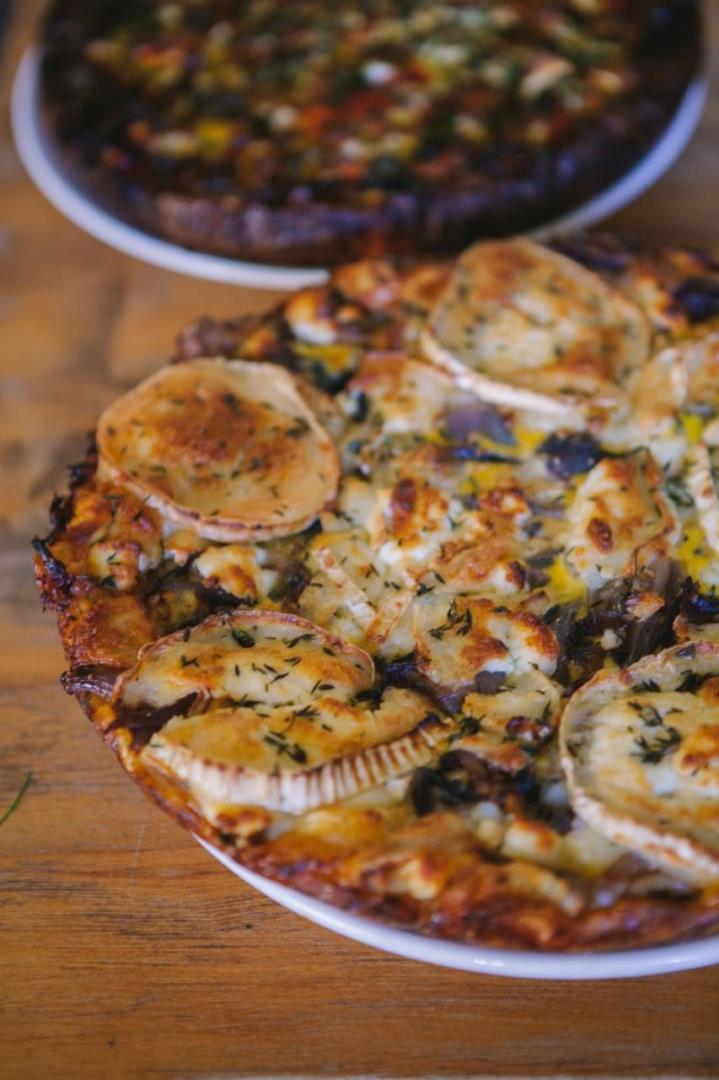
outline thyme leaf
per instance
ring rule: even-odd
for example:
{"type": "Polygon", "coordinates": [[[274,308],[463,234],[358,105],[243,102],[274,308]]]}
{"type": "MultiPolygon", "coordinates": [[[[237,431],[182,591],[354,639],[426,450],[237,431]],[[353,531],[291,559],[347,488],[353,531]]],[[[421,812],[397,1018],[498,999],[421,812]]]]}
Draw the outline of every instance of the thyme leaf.
{"type": "Polygon", "coordinates": [[[28,770],[23,779],[12,801],[0,818],[0,826],[5,823],[18,808],[28,787],[33,779],[32,771],[28,770]]]}
{"type": "Polygon", "coordinates": [[[643,736],[639,736],[634,740],[640,751],[634,755],[646,764],[657,764],[677,747],[681,741],[681,736],[675,727],[666,727],[665,733],[658,733],[652,741],[643,736]]]}
{"type": "Polygon", "coordinates": [[[304,764],[308,758],[303,748],[296,743],[287,742],[285,736],[280,732],[270,731],[262,740],[275,749],[279,758],[284,753],[293,761],[299,764],[304,764]]]}

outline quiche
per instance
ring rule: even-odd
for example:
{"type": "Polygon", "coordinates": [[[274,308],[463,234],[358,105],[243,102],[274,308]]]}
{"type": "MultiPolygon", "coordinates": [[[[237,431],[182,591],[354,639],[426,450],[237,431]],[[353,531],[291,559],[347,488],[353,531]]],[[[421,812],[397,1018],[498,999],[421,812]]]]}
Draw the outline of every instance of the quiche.
{"type": "Polygon", "coordinates": [[[586,201],[624,175],[663,133],[702,60],[699,0],[463,0],[377,0],[370,4],[308,0],[249,0],[241,5],[224,0],[53,0],[42,31],[41,98],[46,125],[71,176],[95,198],[132,224],[186,247],[263,262],[323,266],[369,255],[456,251],[475,238],[510,235],[548,222],[586,201]]]}
{"type": "Polygon", "coordinates": [[[66,492],[52,501],[50,534],[35,541],[36,572],[44,605],[56,613],[69,668],[62,679],[137,783],[180,823],[253,870],[346,909],[424,934],[519,949],[588,951],[663,943],[717,930],[719,911],[719,261],[679,246],[647,251],[611,236],[579,234],[546,246],[524,239],[479,242],[452,261],[368,259],[341,265],[324,286],[297,291],[269,312],[222,322],[203,317],[180,332],[174,360],[107,407],[66,492]]]}

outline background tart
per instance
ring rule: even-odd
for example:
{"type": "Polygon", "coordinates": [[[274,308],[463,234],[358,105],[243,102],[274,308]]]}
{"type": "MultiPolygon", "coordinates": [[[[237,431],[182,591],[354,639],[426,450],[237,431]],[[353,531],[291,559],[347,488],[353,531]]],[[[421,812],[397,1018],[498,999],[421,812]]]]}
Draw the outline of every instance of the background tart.
{"type": "Polygon", "coordinates": [[[369,253],[456,250],[477,237],[511,234],[553,219],[618,179],[660,136],[697,69],[700,55],[699,4],[694,0],[595,0],[591,4],[562,0],[459,0],[439,7],[430,0],[390,0],[367,8],[321,0],[234,5],[223,0],[161,4],[148,0],[110,0],[90,5],[78,0],[54,0],[43,28],[42,94],[47,122],[75,178],[123,218],[185,246],[260,261],[323,265],[369,253]]]}

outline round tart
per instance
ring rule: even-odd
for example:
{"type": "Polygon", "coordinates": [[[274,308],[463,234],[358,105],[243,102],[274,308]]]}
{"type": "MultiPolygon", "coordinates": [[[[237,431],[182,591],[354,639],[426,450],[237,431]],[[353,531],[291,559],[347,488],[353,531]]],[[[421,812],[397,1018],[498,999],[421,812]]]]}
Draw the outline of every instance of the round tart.
{"type": "Polygon", "coordinates": [[[679,247],[645,252],[608,236],[578,236],[549,247],[513,240],[471,248],[457,263],[369,260],[341,266],[325,287],[296,292],[271,312],[219,323],[205,318],[183,330],[174,361],[109,407],[68,494],[53,501],[51,533],[34,544],[42,601],[56,611],[69,666],[64,679],[135,780],[178,820],[249,868],[356,912],[453,940],[532,949],[586,950],[654,944],[709,932],[719,924],[719,829],[715,684],[719,678],[719,580],[715,481],[719,384],[713,376],[719,327],[719,264],[709,255],[679,247]],[[456,361],[439,365],[426,355],[428,340],[442,341],[456,361]]]}
{"type": "Polygon", "coordinates": [[[47,124],[73,177],[114,212],[138,226],[190,248],[271,263],[323,265],[387,251],[409,253],[458,249],[474,238],[517,233],[555,219],[618,180],[660,137],[699,67],[701,29],[698,0],[461,0],[439,6],[429,0],[389,0],[369,7],[315,0],[230,3],[226,0],[183,0],[179,3],[54,0],[42,32],[42,99],[47,124]]]}

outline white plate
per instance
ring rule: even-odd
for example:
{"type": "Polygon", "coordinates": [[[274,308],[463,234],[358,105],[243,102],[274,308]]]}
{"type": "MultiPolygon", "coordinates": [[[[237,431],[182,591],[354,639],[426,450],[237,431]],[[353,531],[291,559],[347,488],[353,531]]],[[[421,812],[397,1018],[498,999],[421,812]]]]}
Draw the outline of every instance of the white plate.
{"type": "Polygon", "coordinates": [[[386,952],[440,966],[473,972],[531,979],[586,980],[633,977],[674,972],[704,967],[719,963],[719,936],[693,942],[685,942],[657,947],[599,953],[572,954],[544,953],[466,945],[431,938],[407,931],[394,929],[368,919],[345,912],[248,870],[226,854],[196,836],[202,846],[238,877],[277,903],[335,933],[386,952]]]}
{"type": "MultiPolygon", "coordinates": [[[[18,67],[13,90],[11,107],[13,133],[20,158],[35,184],[52,204],[79,227],[110,246],[160,268],[219,282],[261,288],[288,290],[322,283],[327,275],[325,270],[262,265],[191,251],[130,226],[103,210],[66,177],[43,127],[38,101],[38,62],[36,49],[29,49],[18,67]]],[[[652,149],[623,178],[583,205],[532,233],[536,237],[587,227],[619,210],[658,180],[680,155],[697,126],[707,94],[707,81],[699,75],[689,86],[672,120],[652,149]]]]}

